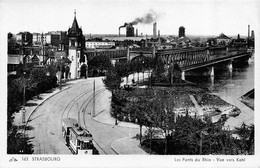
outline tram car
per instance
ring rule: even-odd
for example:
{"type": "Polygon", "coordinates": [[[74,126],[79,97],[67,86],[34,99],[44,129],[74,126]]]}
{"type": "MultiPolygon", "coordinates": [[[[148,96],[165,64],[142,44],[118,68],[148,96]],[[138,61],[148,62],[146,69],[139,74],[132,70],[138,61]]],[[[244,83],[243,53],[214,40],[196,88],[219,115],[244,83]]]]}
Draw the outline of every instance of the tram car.
{"type": "Polygon", "coordinates": [[[65,139],[66,143],[67,146],[69,147],[73,154],[82,155],[92,155],[93,153],[93,149],[94,147],[92,141],[93,140],[92,136],[89,131],[81,127],[78,123],[76,119],[68,118],[66,118],[62,120],[62,134],[65,139]]]}

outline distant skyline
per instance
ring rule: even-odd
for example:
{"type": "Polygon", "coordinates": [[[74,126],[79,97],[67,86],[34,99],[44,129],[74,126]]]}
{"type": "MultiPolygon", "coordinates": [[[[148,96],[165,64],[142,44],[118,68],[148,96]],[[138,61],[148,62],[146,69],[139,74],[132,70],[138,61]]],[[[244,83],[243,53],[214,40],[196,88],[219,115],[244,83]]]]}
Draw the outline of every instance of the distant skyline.
{"type": "MultiPolygon", "coordinates": [[[[0,0],[1,27],[2,30],[16,34],[22,31],[37,32],[60,31],[67,31],[72,24],[74,16],[74,10],[76,10],[76,16],[79,26],[81,26],[84,34],[118,34],[118,28],[126,22],[131,22],[138,18],[145,16],[149,12],[154,12],[157,24],[157,30],[160,30],[160,35],[177,35],[180,26],[185,26],[185,35],[212,35],[216,36],[222,33],[229,35],[235,35],[239,34],[243,36],[247,35],[248,24],[253,31],[259,26],[259,14],[260,4],[258,0],[252,1],[237,1],[233,0],[227,1],[220,0],[198,1],[158,0],[149,1],[147,0],[98,0],[64,0],[60,1],[56,0],[0,0]]],[[[141,33],[151,35],[153,32],[152,25],[153,21],[149,24],[138,24],[134,26],[138,31],[140,36],[141,33]]],[[[125,34],[125,30],[123,27],[120,34],[125,34]]]]}

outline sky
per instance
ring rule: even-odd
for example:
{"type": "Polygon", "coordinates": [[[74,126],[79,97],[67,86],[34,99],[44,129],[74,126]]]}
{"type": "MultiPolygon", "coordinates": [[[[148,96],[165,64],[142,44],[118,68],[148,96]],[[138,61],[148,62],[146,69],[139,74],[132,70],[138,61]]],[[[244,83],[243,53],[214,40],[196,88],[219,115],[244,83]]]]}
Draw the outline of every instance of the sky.
{"type": "MultiPolygon", "coordinates": [[[[228,35],[247,35],[247,29],[250,24],[251,30],[260,26],[258,22],[260,14],[259,12],[260,6],[260,1],[222,0],[197,0],[193,1],[189,0],[182,1],[178,0],[109,0],[22,0],[0,0],[0,14],[2,29],[7,32],[17,33],[21,31],[40,32],[56,31],[57,30],[67,31],[72,24],[74,16],[74,10],[76,10],[76,16],[79,26],[81,26],[84,34],[118,34],[118,27],[123,25],[126,22],[132,22],[136,18],[140,18],[152,11],[156,14],[157,29],[160,30],[160,35],[177,35],[179,26],[185,26],[186,35],[218,35],[221,33],[228,35]]],[[[148,24],[138,24],[134,26],[140,33],[151,35],[153,32],[152,23],[148,24]]],[[[120,33],[125,33],[124,28],[120,33]]]]}

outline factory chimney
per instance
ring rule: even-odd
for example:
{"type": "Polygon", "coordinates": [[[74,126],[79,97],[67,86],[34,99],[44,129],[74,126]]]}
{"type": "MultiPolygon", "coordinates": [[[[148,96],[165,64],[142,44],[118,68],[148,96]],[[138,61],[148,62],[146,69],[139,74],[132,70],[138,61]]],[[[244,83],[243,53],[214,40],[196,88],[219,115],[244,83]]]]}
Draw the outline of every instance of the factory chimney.
{"type": "Polygon", "coordinates": [[[136,37],[138,37],[138,29],[136,29],[136,37]]]}
{"type": "Polygon", "coordinates": [[[153,38],[156,39],[157,25],[157,23],[155,21],[153,24],[153,38]]]}
{"type": "Polygon", "coordinates": [[[248,25],[248,40],[250,37],[250,25],[248,25]]]}
{"type": "Polygon", "coordinates": [[[160,30],[158,30],[158,44],[160,45],[161,44],[160,35],[160,30]]]}
{"type": "Polygon", "coordinates": [[[252,30],[251,33],[251,38],[254,39],[254,30],[252,30]]]}

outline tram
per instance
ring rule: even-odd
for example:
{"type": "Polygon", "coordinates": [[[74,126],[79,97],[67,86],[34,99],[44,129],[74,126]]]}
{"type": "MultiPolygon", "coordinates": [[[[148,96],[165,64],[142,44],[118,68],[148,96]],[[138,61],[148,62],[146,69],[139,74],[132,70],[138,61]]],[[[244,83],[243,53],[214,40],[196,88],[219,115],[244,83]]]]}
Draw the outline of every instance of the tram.
{"type": "Polygon", "coordinates": [[[76,119],[68,118],[66,118],[62,120],[62,134],[64,139],[65,137],[66,145],[69,147],[73,154],[82,155],[92,155],[94,146],[92,142],[93,139],[92,136],[89,131],[81,127],[78,123],[76,119]]]}

